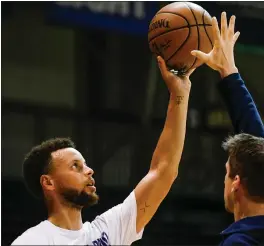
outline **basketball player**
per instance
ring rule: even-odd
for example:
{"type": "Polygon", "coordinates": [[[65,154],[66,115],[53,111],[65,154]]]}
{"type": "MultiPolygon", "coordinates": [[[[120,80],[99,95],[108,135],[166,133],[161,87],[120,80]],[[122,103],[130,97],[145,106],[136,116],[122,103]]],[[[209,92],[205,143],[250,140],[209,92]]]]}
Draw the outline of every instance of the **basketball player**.
{"type": "Polygon", "coordinates": [[[221,245],[264,245],[264,127],[256,106],[241,77],[235,64],[234,57],[234,45],[239,35],[239,31],[234,34],[235,16],[231,17],[229,25],[227,25],[226,13],[223,12],[221,18],[221,34],[215,17],[213,20],[214,40],[214,48],[209,54],[205,54],[199,51],[194,51],[191,53],[212,68],[220,73],[222,80],[219,84],[219,90],[226,103],[236,135],[227,139],[223,144],[223,148],[228,152],[229,157],[226,166],[225,186],[224,193],[225,206],[228,211],[234,214],[234,223],[221,233],[223,238],[221,245]]]}
{"type": "Polygon", "coordinates": [[[152,158],[149,171],[146,175],[123,202],[96,217],[94,221],[82,223],[81,209],[96,204],[98,200],[93,172],[88,163],[70,140],[61,138],[51,139],[33,148],[27,155],[23,164],[23,173],[26,185],[35,196],[43,198],[48,210],[48,218],[25,232],[14,241],[11,245],[105,245],[129,245],[142,237],[143,229],[151,219],[166,196],[178,174],[178,168],[182,153],[185,138],[187,111],[191,85],[189,77],[193,70],[182,79],[167,71],[164,59],[158,56],[158,62],[161,73],[170,93],[166,121],[152,158]]]}

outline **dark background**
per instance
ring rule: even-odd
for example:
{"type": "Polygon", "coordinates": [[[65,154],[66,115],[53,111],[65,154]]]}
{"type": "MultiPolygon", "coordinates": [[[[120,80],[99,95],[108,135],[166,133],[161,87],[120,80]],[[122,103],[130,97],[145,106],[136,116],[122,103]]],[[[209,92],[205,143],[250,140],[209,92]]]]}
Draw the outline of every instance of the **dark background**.
{"type": "MultiPolygon", "coordinates": [[[[32,146],[51,137],[71,137],[94,171],[98,192],[101,198],[99,205],[83,211],[84,220],[91,220],[98,214],[123,201],[148,170],[152,154],[163,126],[168,100],[168,92],[160,76],[155,62],[148,47],[147,36],[148,25],[155,12],[168,2],[139,3],[131,2],[81,2],[56,4],[51,2],[1,2],[2,27],[2,68],[1,72],[2,88],[2,244],[9,244],[19,235],[29,228],[46,219],[46,211],[44,205],[29,195],[24,186],[21,173],[21,166],[24,156],[32,146]]],[[[192,77],[192,89],[189,107],[186,140],[178,178],[156,214],[145,230],[143,239],[135,244],[142,245],[166,244],[205,245],[219,242],[218,234],[233,221],[233,217],[224,210],[223,195],[226,155],[221,148],[221,143],[232,130],[226,109],[215,87],[220,78],[218,74],[202,65],[192,77]]],[[[237,17],[236,27],[241,33],[235,52],[237,65],[262,114],[264,113],[264,89],[262,72],[264,63],[264,2],[195,2],[219,19],[222,11],[227,11],[228,16],[235,13],[237,17]]]]}

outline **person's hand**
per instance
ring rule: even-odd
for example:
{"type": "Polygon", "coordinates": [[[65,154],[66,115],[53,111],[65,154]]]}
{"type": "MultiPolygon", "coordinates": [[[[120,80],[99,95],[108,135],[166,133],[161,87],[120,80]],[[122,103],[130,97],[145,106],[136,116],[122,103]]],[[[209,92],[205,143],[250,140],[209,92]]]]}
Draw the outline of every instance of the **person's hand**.
{"type": "Polygon", "coordinates": [[[235,19],[236,17],[233,15],[230,19],[229,25],[227,25],[227,20],[225,11],[221,16],[221,34],[219,29],[217,20],[214,16],[212,19],[213,36],[214,40],[214,46],[211,52],[207,54],[197,50],[192,51],[191,54],[199,59],[213,69],[218,71],[221,77],[223,78],[233,73],[237,73],[239,71],[235,65],[234,56],[234,47],[237,40],[240,34],[238,31],[234,35],[235,19]]]}
{"type": "Polygon", "coordinates": [[[191,83],[189,79],[189,77],[191,74],[195,69],[191,69],[186,75],[180,77],[176,75],[172,72],[168,70],[164,60],[162,57],[158,56],[157,58],[159,67],[162,77],[166,84],[170,93],[171,97],[176,98],[177,98],[181,97],[185,95],[189,95],[191,87],[191,83]]]}

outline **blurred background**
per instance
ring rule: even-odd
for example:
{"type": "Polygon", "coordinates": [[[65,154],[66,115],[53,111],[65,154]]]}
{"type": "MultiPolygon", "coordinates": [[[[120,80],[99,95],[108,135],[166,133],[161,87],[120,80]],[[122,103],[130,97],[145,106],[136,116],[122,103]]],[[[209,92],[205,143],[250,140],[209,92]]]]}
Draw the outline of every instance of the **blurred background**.
{"type": "MultiPolygon", "coordinates": [[[[37,224],[47,216],[44,204],[30,196],[23,184],[21,166],[25,154],[35,145],[51,137],[71,137],[90,165],[94,170],[98,193],[101,198],[99,205],[83,211],[84,220],[91,220],[97,215],[123,201],[148,170],[153,153],[164,123],[168,99],[168,92],[159,74],[156,63],[149,50],[147,38],[148,25],[155,13],[168,2],[76,2],[1,2],[2,66],[1,70],[2,90],[2,244],[8,245],[28,228],[37,224]]],[[[153,219],[146,228],[142,240],[133,244],[138,245],[196,245],[215,244],[219,242],[218,234],[233,221],[233,216],[224,211],[223,196],[223,185],[227,155],[221,148],[221,143],[232,131],[228,114],[216,86],[220,78],[215,72],[202,65],[192,76],[192,90],[189,106],[187,135],[178,178],[153,219]]],[[[207,10],[213,16],[220,18],[221,11],[226,10],[228,15],[235,14],[237,18],[236,27],[241,33],[236,49],[236,61],[238,68],[255,100],[262,115],[264,114],[264,86],[263,81],[264,53],[264,2],[195,2],[207,10]]]]}

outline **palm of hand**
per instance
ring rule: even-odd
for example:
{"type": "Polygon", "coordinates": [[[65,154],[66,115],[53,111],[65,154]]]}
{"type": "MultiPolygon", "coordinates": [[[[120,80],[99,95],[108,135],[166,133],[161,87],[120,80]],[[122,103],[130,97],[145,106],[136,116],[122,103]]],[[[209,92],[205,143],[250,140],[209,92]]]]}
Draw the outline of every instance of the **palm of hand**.
{"type": "Polygon", "coordinates": [[[231,17],[229,25],[227,25],[226,13],[223,11],[221,18],[221,34],[220,32],[217,21],[215,17],[212,20],[213,31],[214,41],[214,45],[213,49],[210,53],[206,54],[200,51],[194,51],[191,53],[197,57],[197,58],[201,60],[213,69],[220,72],[228,68],[235,68],[234,55],[234,46],[239,36],[239,32],[234,33],[235,20],[235,16],[231,17]]]}
{"type": "Polygon", "coordinates": [[[207,64],[213,69],[219,71],[223,69],[226,65],[228,63],[232,63],[233,59],[230,55],[233,51],[228,49],[230,47],[225,47],[225,45],[222,45],[218,46],[214,46],[213,50],[209,53],[207,64]]]}
{"type": "Polygon", "coordinates": [[[233,36],[231,40],[229,38],[225,39],[222,38],[224,37],[220,37],[220,40],[215,40],[215,43],[213,49],[208,55],[208,59],[207,64],[212,68],[215,70],[219,71],[223,69],[226,66],[231,66],[233,63],[234,65],[234,59],[233,50],[234,46],[233,41],[233,36]]]}

